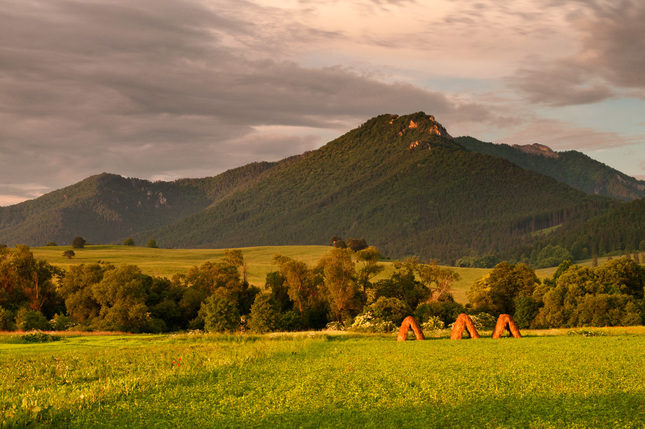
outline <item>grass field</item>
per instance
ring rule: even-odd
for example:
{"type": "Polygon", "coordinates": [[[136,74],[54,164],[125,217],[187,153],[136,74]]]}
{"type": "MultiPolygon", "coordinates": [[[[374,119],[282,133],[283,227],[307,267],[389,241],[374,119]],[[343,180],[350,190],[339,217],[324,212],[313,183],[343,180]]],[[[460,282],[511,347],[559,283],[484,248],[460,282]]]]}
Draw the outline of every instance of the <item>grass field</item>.
{"type": "MultiPolygon", "coordinates": [[[[83,263],[109,262],[116,265],[131,264],[139,266],[145,274],[169,278],[176,273],[185,273],[193,266],[202,264],[207,261],[222,259],[225,249],[155,249],[142,247],[111,245],[91,245],[81,249],[73,249],[76,255],[72,260],[62,256],[64,250],[72,250],[72,246],[35,247],[31,249],[36,258],[43,259],[54,265],[64,268],[83,263]]],[[[273,256],[278,253],[315,265],[324,254],[330,250],[330,246],[266,246],[242,248],[247,267],[248,282],[261,288],[265,285],[266,274],[277,269],[272,263],[273,256]]],[[[453,268],[460,276],[460,280],[453,285],[452,292],[457,301],[464,304],[468,302],[466,293],[475,280],[488,273],[491,269],[477,268],[453,268]]],[[[556,267],[537,270],[536,274],[542,279],[553,276],[556,267]]],[[[376,279],[387,277],[394,271],[391,262],[383,262],[385,269],[376,279]]],[[[580,262],[580,265],[591,266],[591,260],[580,262]]],[[[605,263],[606,258],[599,258],[599,264],[605,263]]]]}
{"type": "MultiPolygon", "coordinates": [[[[140,247],[109,245],[93,245],[80,249],[73,249],[76,255],[72,260],[62,256],[64,250],[72,250],[72,246],[35,247],[31,249],[35,257],[65,269],[70,266],[85,263],[109,262],[116,265],[131,264],[139,266],[145,274],[170,278],[174,273],[185,273],[193,266],[202,264],[207,261],[221,259],[224,254],[224,249],[155,249],[140,247]]],[[[259,287],[265,286],[266,274],[277,269],[272,263],[273,256],[278,253],[303,261],[312,266],[316,264],[323,255],[330,250],[330,246],[268,246],[258,247],[242,248],[247,267],[248,282],[259,287]]],[[[489,269],[467,268],[453,268],[459,273],[461,280],[453,285],[452,291],[457,302],[467,303],[466,292],[475,280],[489,272],[489,269]]],[[[383,262],[385,269],[377,279],[392,275],[393,269],[391,262],[383,262]]]]}
{"type": "Polygon", "coordinates": [[[376,336],[335,333],[308,333],[259,336],[163,335],[68,336],[53,343],[17,344],[19,336],[0,335],[0,420],[4,427],[42,426],[65,427],[181,427],[426,428],[431,427],[558,428],[605,427],[642,428],[645,424],[645,385],[642,380],[645,363],[645,331],[644,327],[564,331],[526,332],[523,339],[510,338],[451,341],[442,336],[424,341],[395,342],[395,336],[376,336]]]}

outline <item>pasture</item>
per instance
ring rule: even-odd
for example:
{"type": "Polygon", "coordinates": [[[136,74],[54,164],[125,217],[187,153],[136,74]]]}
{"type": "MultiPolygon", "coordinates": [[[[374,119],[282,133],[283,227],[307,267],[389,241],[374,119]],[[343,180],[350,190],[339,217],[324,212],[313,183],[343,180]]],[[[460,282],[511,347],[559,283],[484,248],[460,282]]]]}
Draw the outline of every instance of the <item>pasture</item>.
{"type": "MultiPolygon", "coordinates": [[[[82,249],[74,249],[70,246],[31,247],[34,256],[64,269],[72,265],[102,262],[111,263],[115,265],[130,264],[139,266],[146,275],[171,278],[175,273],[186,273],[191,267],[201,265],[205,262],[222,259],[225,249],[167,249],[114,245],[89,245],[82,249]],[[70,259],[62,255],[65,250],[74,250],[76,256],[70,259]]],[[[247,276],[249,283],[262,288],[265,283],[267,273],[278,269],[272,262],[273,257],[279,253],[289,257],[303,261],[312,266],[316,264],[324,254],[330,250],[331,246],[265,246],[241,248],[246,262],[247,276]]],[[[468,302],[466,293],[475,280],[488,273],[490,269],[480,268],[449,267],[459,274],[460,280],[454,284],[451,289],[456,301],[464,304],[468,302]]],[[[376,279],[389,277],[394,271],[391,260],[383,260],[385,269],[376,279]]],[[[542,279],[552,276],[556,268],[556,267],[537,270],[536,274],[542,279]]],[[[581,265],[591,266],[591,260],[578,262],[581,265]]],[[[600,258],[599,263],[605,262],[607,258],[600,258]]]]}
{"type": "Polygon", "coordinates": [[[68,333],[59,341],[24,345],[17,334],[0,336],[0,420],[4,427],[32,425],[82,427],[196,427],[412,428],[421,427],[561,428],[608,427],[639,428],[645,426],[645,384],[641,381],[645,363],[645,331],[644,327],[572,330],[526,331],[522,339],[504,338],[494,341],[486,331],[479,340],[450,341],[442,331],[425,341],[396,342],[394,335],[364,335],[335,332],[273,334],[261,336],[188,334],[168,335],[82,335],[68,333]]]}

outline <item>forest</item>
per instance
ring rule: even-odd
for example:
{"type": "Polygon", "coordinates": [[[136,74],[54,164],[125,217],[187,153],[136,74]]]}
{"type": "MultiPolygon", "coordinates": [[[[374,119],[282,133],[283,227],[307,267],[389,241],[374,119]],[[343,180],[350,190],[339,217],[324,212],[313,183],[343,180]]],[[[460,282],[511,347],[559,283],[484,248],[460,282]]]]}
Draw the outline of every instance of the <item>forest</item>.
{"type": "Polygon", "coordinates": [[[454,301],[450,287],[459,277],[454,270],[433,262],[424,264],[413,258],[394,261],[392,275],[376,277],[383,269],[379,250],[359,240],[348,241],[352,246],[339,239],[317,263],[311,266],[295,258],[277,254],[273,258],[274,270],[267,275],[264,289],[250,285],[246,278],[244,255],[241,250],[226,250],[223,258],[194,266],[184,274],[176,274],[168,278],[143,274],[139,266],[124,264],[118,266],[108,263],[82,263],[63,270],[35,257],[27,245],[0,248],[0,330],[63,330],[145,332],[155,333],[195,330],[214,332],[264,332],[331,329],[392,333],[406,316],[412,315],[428,330],[448,328],[460,313],[469,313],[481,329],[491,328],[499,314],[511,314],[521,328],[544,328],[643,325],[645,314],[645,268],[640,263],[638,254],[612,259],[600,266],[581,267],[564,260],[551,278],[541,281],[527,264],[501,261],[486,275],[476,280],[470,288],[466,305],[454,301]]]}

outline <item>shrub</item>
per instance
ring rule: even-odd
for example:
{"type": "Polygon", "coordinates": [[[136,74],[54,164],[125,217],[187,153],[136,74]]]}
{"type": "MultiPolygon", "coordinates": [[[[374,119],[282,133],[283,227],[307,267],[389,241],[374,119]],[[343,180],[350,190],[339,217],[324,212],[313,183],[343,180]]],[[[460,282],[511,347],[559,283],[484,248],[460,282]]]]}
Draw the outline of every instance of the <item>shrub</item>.
{"type": "Polygon", "coordinates": [[[41,312],[37,311],[29,310],[25,308],[21,308],[17,313],[15,322],[18,329],[23,331],[38,330],[46,330],[50,329],[50,325],[46,318],[41,312]]]}
{"type": "Polygon", "coordinates": [[[86,240],[81,237],[75,237],[72,243],[72,247],[75,248],[84,248],[85,244],[86,244],[86,240]]]}
{"type": "Polygon", "coordinates": [[[298,331],[302,329],[302,320],[299,314],[294,310],[290,310],[280,315],[279,326],[279,330],[284,331],[292,332],[293,331],[298,331]]]}
{"type": "Polygon", "coordinates": [[[493,330],[497,322],[496,318],[490,314],[483,312],[478,313],[478,314],[470,316],[477,330],[493,330]]]}
{"type": "Polygon", "coordinates": [[[14,313],[9,310],[0,307],[0,330],[5,331],[10,331],[15,330],[14,317],[14,313]]]}
{"type": "Polygon", "coordinates": [[[445,324],[441,319],[440,317],[436,316],[431,316],[426,319],[426,321],[421,324],[422,329],[425,331],[432,331],[441,330],[445,328],[445,324]]]}
{"type": "Polygon", "coordinates": [[[134,240],[130,237],[129,237],[125,239],[123,243],[124,246],[135,246],[135,244],[134,240]]]}
{"type": "Polygon", "coordinates": [[[278,328],[280,320],[280,316],[277,302],[273,299],[271,295],[265,294],[257,296],[252,306],[251,305],[249,327],[252,332],[259,333],[263,333],[275,331],[278,328]]]}
{"type": "Polygon", "coordinates": [[[56,247],[57,245],[57,243],[53,241],[49,242],[45,245],[48,247],[56,247]]]}
{"type": "Polygon", "coordinates": [[[400,325],[404,318],[413,313],[407,303],[397,298],[391,297],[391,298],[380,296],[377,301],[368,307],[368,312],[372,313],[375,319],[379,319],[381,321],[389,321],[396,325],[400,325]]]}
{"type": "Polygon", "coordinates": [[[459,314],[467,312],[466,311],[463,305],[455,302],[447,301],[433,301],[431,302],[425,303],[418,306],[414,314],[415,318],[421,325],[433,317],[438,317],[443,323],[446,326],[455,322],[459,314]]]}
{"type": "Polygon", "coordinates": [[[154,239],[150,239],[149,241],[148,239],[147,246],[149,248],[158,248],[158,246],[155,240],[154,239]]]}
{"type": "Polygon", "coordinates": [[[52,342],[61,340],[60,336],[48,334],[41,332],[32,332],[20,336],[21,340],[28,343],[35,343],[52,342]]]}
{"type": "Polygon", "coordinates": [[[389,333],[397,330],[398,326],[390,320],[384,320],[375,316],[370,310],[357,316],[349,329],[365,332],[372,332],[389,333]]]}
{"type": "Polygon", "coordinates": [[[75,323],[71,317],[64,315],[60,314],[56,314],[50,321],[50,325],[53,330],[59,331],[63,331],[75,326],[75,323]]]}
{"type": "Polygon", "coordinates": [[[204,321],[204,329],[208,332],[231,332],[237,330],[240,325],[240,314],[234,303],[229,300],[216,295],[211,295],[201,304],[200,313],[204,321]]]}

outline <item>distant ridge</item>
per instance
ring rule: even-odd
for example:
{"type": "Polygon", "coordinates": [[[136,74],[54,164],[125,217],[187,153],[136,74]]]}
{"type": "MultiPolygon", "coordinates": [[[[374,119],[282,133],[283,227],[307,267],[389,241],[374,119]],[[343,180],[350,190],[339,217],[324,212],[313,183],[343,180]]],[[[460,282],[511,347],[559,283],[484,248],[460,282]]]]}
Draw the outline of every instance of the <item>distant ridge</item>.
{"type": "MultiPolygon", "coordinates": [[[[578,153],[556,153],[539,144],[521,148],[484,143],[469,137],[453,138],[433,116],[419,112],[409,115],[380,115],[318,149],[277,162],[257,162],[204,179],[183,179],[172,182],[152,182],[104,173],[31,201],[0,209],[0,243],[42,245],[51,241],[67,245],[78,235],[93,243],[119,243],[131,235],[139,246],[154,238],[160,247],[191,248],[228,248],[259,245],[328,244],[330,237],[363,238],[390,257],[419,256],[422,260],[437,259],[447,264],[465,256],[495,255],[518,260],[527,259],[532,247],[545,238],[538,231],[578,226],[595,216],[604,214],[619,204],[615,199],[588,194],[549,177],[558,174],[570,179],[574,172],[558,173],[558,169],[573,166],[582,178],[594,177],[609,168],[578,153]],[[535,172],[539,166],[545,173],[535,172]]],[[[633,186],[619,187],[612,182],[596,182],[594,186],[627,193],[633,186]]],[[[634,179],[613,170],[625,183],[639,185],[634,179]]]]}
{"type": "Polygon", "coordinates": [[[459,137],[454,139],[464,147],[472,151],[491,155],[506,159],[523,168],[543,174],[581,190],[589,194],[603,195],[622,200],[627,201],[645,197],[645,181],[639,180],[622,173],[579,152],[575,151],[554,152],[549,147],[537,143],[522,146],[516,145],[496,144],[483,142],[471,137],[459,137]]]}

